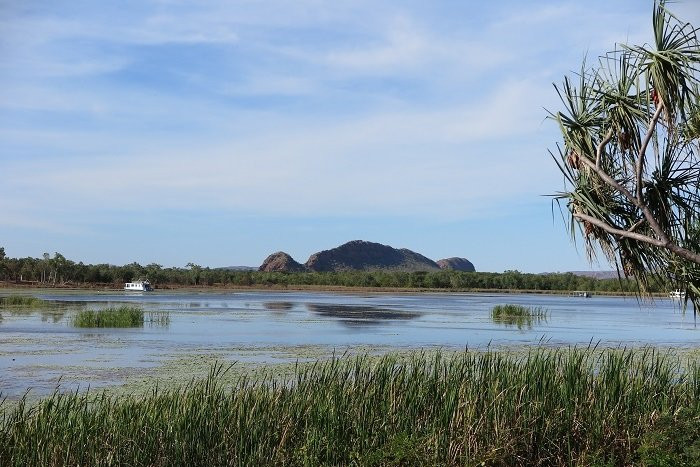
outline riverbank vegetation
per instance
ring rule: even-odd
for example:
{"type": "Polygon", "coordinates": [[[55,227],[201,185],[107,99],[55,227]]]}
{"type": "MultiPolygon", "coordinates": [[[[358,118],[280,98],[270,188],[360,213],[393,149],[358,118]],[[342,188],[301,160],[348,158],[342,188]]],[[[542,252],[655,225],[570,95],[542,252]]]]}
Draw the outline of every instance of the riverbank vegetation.
{"type": "Polygon", "coordinates": [[[22,295],[8,295],[10,296],[0,297],[0,308],[10,307],[15,308],[34,308],[47,305],[45,301],[35,297],[22,295]]]}
{"type": "Polygon", "coordinates": [[[508,354],[494,351],[432,354],[344,357],[298,367],[295,375],[283,381],[271,376],[253,380],[243,375],[230,380],[221,367],[214,368],[208,378],[180,388],[155,388],[146,396],[111,396],[72,392],[56,394],[37,403],[0,404],[0,464],[5,465],[408,465],[594,465],[656,465],[671,458],[673,465],[697,465],[700,459],[700,366],[654,350],[536,349],[526,354],[508,354]]]}
{"type": "MultiPolygon", "coordinates": [[[[469,290],[473,289],[566,291],[583,290],[594,292],[633,293],[637,291],[637,284],[634,280],[600,279],[565,273],[530,274],[517,271],[506,271],[502,273],[449,271],[419,272],[359,271],[329,272],[279,272],[245,271],[203,267],[191,264],[184,268],[171,267],[167,268],[157,264],[141,265],[136,263],[120,266],[105,264],[92,265],[72,262],[56,252],[53,258],[46,255],[42,258],[5,258],[0,261],[0,280],[9,283],[42,286],[85,286],[122,288],[124,283],[137,278],[147,278],[155,287],[206,286],[240,287],[371,287],[403,289],[469,290]]],[[[664,284],[651,284],[649,290],[653,292],[667,292],[669,287],[664,284]]]]}

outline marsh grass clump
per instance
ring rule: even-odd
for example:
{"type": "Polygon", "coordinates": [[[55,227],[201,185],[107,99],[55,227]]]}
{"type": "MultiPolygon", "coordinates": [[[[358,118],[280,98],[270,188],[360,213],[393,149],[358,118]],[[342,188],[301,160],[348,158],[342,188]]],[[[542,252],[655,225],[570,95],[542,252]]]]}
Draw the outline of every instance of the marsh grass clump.
{"type": "Polygon", "coordinates": [[[529,307],[521,305],[509,304],[497,305],[492,308],[491,315],[493,321],[500,324],[511,325],[516,325],[520,330],[524,327],[530,328],[534,324],[546,321],[548,314],[547,310],[542,307],[529,307]]]}
{"type": "MultiPolygon", "coordinates": [[[[38,403],[19,402],[11,407],[0,405],[0,465],[484,465],[638,465],[648,459],[664,459],[684,446],[666,446],[679,413],[693,430],[700,412],[700,368],[697,363],[685,364],[679,358],[655,350],[537,349],[522,355],[494,351],[403,355],[340,357],[297,366],[294,374],[282,379],[263,373],[258,378],[242,375],[231,378],[220,365],[213,367],[208,377],[181,387],[157,387],[144,396],[110,396],[103,394],[57,392],[38,403]]],[[[693,447],[700,439],[700,431],[686,431],[683,442],[693,447]]],[[[683,450],[687,465],[698,465],[699,458],[695,451],[683,450]]]]}
{"type": "Polygon", "coordinates": [[[4,297],[0,297],[0,307],[34,308],[44,306],[48,303],[41,299],[32,296],[20,295],[11,295],[4,297]]]}
{"type": "Polygon", "coordinates": [[[117,307],[110,307],[98,310],[81,310],[77,312],[72,321],[75,327],[86,328],[117,328],[140,327],[144,326],[144,312],[142,308],[133,306],[124,305],[117,307]]]}

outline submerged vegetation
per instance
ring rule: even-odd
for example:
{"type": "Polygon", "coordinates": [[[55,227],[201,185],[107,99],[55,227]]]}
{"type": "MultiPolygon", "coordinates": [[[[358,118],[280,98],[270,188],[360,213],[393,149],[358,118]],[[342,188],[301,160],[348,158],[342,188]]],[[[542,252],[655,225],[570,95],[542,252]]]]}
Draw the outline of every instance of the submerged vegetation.
{"type": "Polygon", "coordinates": [[[33,308],[42,306],[46,305],[47,302],[38,298],[30,296],[22,295],[11,295],[4,297],[0,297],[0,307],[22,307],[33,308]]]}
{"type": "Polygon", "coordinates": [[[680,460],[691,466],[700,462],[698,425],[700,414],[700,368],[696,362],[685,364],[678,357],[653,350],[537,349],[523,355],[494,352],[466,352],[449,355],[416,353],[406,356],[346,357],[298,367],[295,375],[283,381],[270,376],[255,381],[245,376],[229,378],[221,367],[215,367],[207,378],[180,388],[155,388],[149,395],[122,397],[81,393],[58,393],[33,405],[24,400],[12,407],[0,405],[0,465],[350,465],[559,465],[606,465],[657,464],[665,459],[680,460]],[[692,428],[675,438],[677,426],[692,428]]]}
{"type": "Polygon", "coordinates": [[[536,324],[546,319],[548,314],[546,309],[542,307],[529,307],[520,305],[508,304],[503,305],[497,305],[492,308],[491,313],[492,320],[497,323],[508,325],[515,325],[520,329],[524,327],[530,328],[534,324],[536,324]]]}

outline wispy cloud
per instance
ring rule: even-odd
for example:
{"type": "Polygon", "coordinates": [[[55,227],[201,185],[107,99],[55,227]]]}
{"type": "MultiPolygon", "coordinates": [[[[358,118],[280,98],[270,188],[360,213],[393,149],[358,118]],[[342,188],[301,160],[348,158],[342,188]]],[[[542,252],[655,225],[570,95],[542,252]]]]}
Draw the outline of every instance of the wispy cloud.
{"type": "Polygon", "coordinates": [[[611,4],[598,0],[583,5],[575,2],[456,2],[284,1],[254,2],[204,1],[131,1],[116,3],[31,4],[21,2],[0,8],[0,166],[5,178],[0,186],[1,226],[72,231],[78,218],[83,230],[103,211],[133,213],[206,209],[229,213],[285,218],[342,215],[469,220],[557,189],[559,177],[544,149],[556,139],[556,128],[544,122],[544,109],[558,106],[550,83],[578,66],[585,52],[597,57],[617,42],[647,40],[649,11],[631,0],[611,4]]]}

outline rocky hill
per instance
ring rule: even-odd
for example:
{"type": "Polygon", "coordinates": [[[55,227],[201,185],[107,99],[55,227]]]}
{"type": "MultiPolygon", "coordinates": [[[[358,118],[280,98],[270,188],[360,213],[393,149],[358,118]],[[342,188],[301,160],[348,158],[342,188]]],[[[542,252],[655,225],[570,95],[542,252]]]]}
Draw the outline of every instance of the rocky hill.
{"type": "Polygon", "coordinates": [[[272,272],[278,271],[289,272],[299,272],[306,271],[306,267],[303,265],[297,262],[287,253],[280,251],[268,256],[263,263],[258,269],[259,271],[272,272]]]}
{"type": "Polygon", "coordinates": [[[436,262],[420,254],[405,248],[399,249],[378,243],[360,240],[354,240],[334,248],[312,254],[304,265],[296,261],[287,253],[280,251],[269,255],[258,269],[261,271],[306,272],[316,271],[320,272],[347,271],[355,270],[362,271],[401,271],[405,272],[426,271],[437,271],[442,269],[475,272],[473,264],[465,258],[448,258],[436,262]]]}
{"type": "Polygon", "coordinates": [[[473,264],[466,258],[452,257],[453,258],[442,259],[437,261],[438,266],[442,269],[448,270],[452,270],[468,272],[474,272],[475,268],[473,264]]]}
{"type": "Polygon", "coordinates": [[[332,249],[319,252],[312,255],[305,264],[307,268],[314,271],[379,270],[404,271],[432,271],[440,269],[437,263],[422,255],[407,249],[398,249],[382,244],[359,240],[354,240],[332,249]]]}

